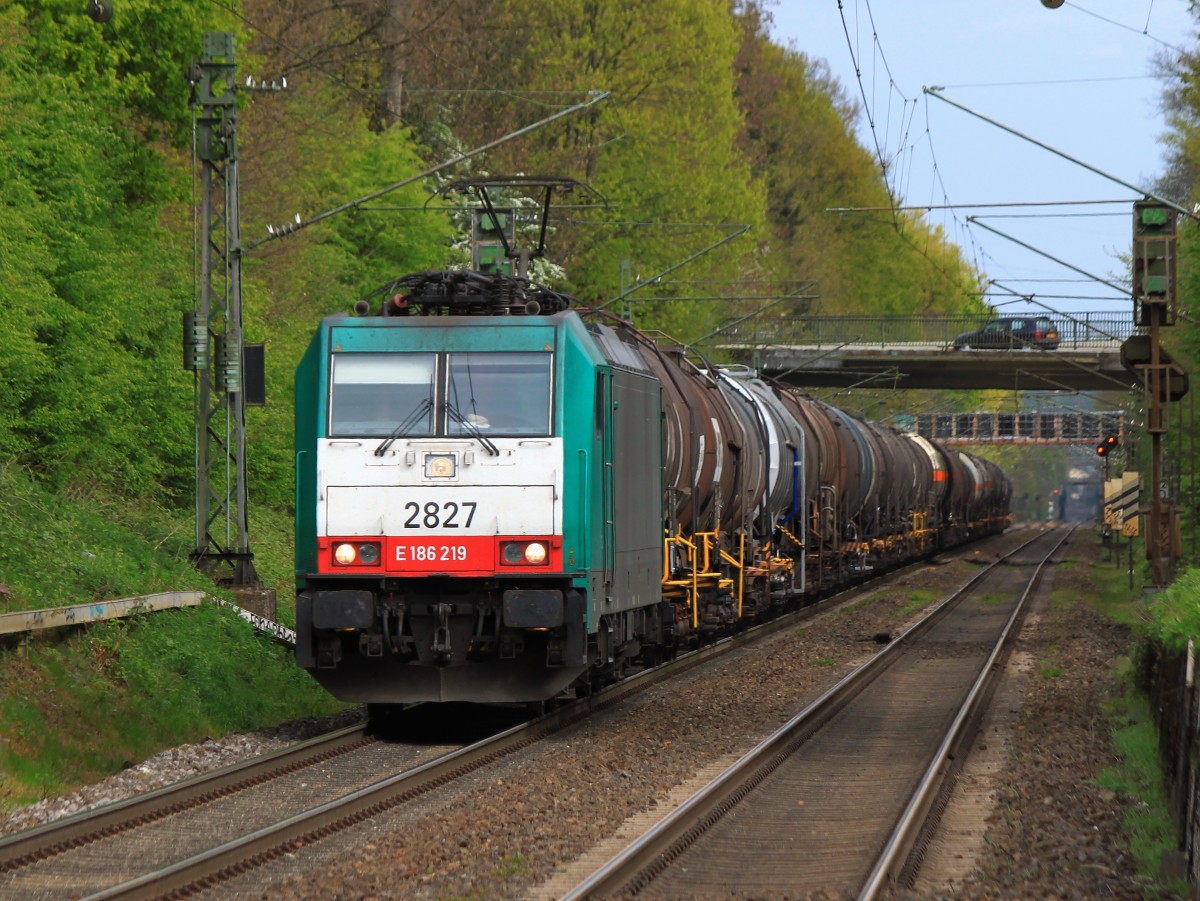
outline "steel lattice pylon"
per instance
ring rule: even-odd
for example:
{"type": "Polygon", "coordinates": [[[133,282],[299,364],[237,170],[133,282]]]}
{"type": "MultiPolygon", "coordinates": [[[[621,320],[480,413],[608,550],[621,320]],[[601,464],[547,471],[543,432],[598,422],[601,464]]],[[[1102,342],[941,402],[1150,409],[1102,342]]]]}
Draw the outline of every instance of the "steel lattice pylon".
{"type": "Polygon", "coordinates": [[[258,586],[248,535],[245,411],[240,264],[242,251],[239,228],[234,41],[230,33],[206,33],[202,60],[191,69],[197,162],[200,172],[197,287],[192,313],[185,326],[185,367],[195,370],[196,540],[192,558],[195,565],[216,581],[239,586],[258,586]]]}

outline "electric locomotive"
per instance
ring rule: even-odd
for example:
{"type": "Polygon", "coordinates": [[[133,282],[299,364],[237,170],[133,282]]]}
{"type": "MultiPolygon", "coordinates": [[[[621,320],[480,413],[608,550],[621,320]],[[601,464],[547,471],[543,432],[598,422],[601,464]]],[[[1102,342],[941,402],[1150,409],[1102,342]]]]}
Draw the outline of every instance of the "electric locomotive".
{"type": "Polygon", "coordinates": [[[611,662],[613,645],[637,639],[664,642],[660,617],[662,452],[660,386],[633,357],[611,362],[558,295],[521,291],[518,297],[477,294],[474,273],[432,279],[438,294],[427,303],[396,293],[379,316],[325,318],[297,370],[297,658],[330,692],[343,699],[385,704],[420,700],[537,701],[562,692],[592,663],[611,662]]]}
{"type": "Polygon", "coordinates": [[[683,349],[660,345],[621,320],[584,322],[566,297],[518,277],[460,271],[422,273],[390,283],[378,308],[324,318],[296,371],[296,477],[297,661],[336,697],[383,706],[415,701],[536,702],[620,677],[631,664],[643,666],[880,570],[1007,527],[1011,487],[996,465],[856,417],[762,380],[749,370],[696,363],[683,349]]]}

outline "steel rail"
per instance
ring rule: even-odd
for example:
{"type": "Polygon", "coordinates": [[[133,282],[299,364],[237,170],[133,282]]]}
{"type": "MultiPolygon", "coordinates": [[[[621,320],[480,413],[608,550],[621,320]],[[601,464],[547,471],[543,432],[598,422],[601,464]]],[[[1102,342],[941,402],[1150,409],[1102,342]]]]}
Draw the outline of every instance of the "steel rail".
{"type": "Polygon", "coordinates": [[[936,799],[953,767],[961,765],[961,755],[953,753],[963,746],[973,733],[969,725],[981,709],[983,702],[1002,670],[999,663],[1008,650],[1010,641],[1025,613],[1028,599],[1040,581],[1046,564],[1079,527],[1077,523],[1062,536],[1040,561],[998,638],[992,650],[886,844],[876,864],[859,894],[859,901],[873,901],[896,880],[936,799]]]}
{"type": "Polygon", "coordinates": [[[122,882],[87,897],[88,901],[155,898],[207,889],[313,841],[377,815],[518,750],[645,689],[778,632],[798,626],[807,619],[854,600],[875,587],[881,577],[896,577],[928,562],[923,559],[880,574],[790,614],[758,624],[744,632],[688,652],[667,663],[636,674],[602,690],[528,722],[375,783],[261,829],[162,868],[122,882]]]}
{"type": "Polygon", "coordinates": [[[909,643],[928,630],[952,610],[970,589],[1004,562],[1044,537],[1046,533],[1039,533],[982,569],[935,606],[882,650],[848,674],[667,816],[562,897],[561,901],[579,901],[616,894],[641,873],[665,866],[711,823],[718,819],[793,750],[803,738],[819,728],[905,652],[909,643]]]}
{"type": "MultiPolygon", "coordinates": [[[[759,625],[745,633],[690,652],[669,663],[641,672],[597,693],[533,720],[375,783],[311,809],[168,866],[85,897],[87,901],[147,899],[208,888],[320,838],[374,816],[465,775],[640,691],[734,650],[779,629],[796,625],[796,620],[786,617],[759,625]]],[[[834,597],[845,602],[854,592],[845,592],[834,597]]]]}
{"type": "MultiPolygon", "coordinates": [[[[147,825],[202,804],[213,802],[373,743],[367,736],[367,724],[358,724],[246,761],[132,797],[66,817],[0,839],[0,873],[10,872],[113,836],[147,825]]],[[[750,643],[801,624],[805,620],[852,601],[873,589],[881,577],[896,577],[928,562],[923,560],[881,573],[798,610],[759,624],[739,634],[683,654],[668,663],[634,675],[526,725],[501,733],[496,739],[535,727],[539,732],[524,740],[514,740],[513,750],[643,690],[750,643]]],[[[140,886],[149,876],[110,888],[95,897],[149,897],[159,895],[159,886],[143,890],[140,886]]],[[[426,772],[436,761],[415,769],[426,772]]]]}
{"type": "Polygon", "coordinates": [[[134,827],[145,825],[193,806],[221,798],[372,743],[366,736],[366,724],[358,724],[306,740],[282,749],[123,800],[95,808],[0,838],[0,873],[7,872],[134,827]]]}

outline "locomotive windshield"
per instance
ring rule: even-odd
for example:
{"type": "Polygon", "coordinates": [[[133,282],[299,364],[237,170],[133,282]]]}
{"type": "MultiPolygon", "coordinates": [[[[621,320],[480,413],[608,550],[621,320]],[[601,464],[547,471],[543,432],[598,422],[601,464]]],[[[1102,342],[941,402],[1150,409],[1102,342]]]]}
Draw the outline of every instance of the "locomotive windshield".
{"type": "Polygon", "coordinates": [[[546,352],[466,352],[454,353],[335,353],[331,369],[330,437],[467,437],[492,436],[543,437],[551,434],[552,353],[546,352]]]}
{"type": "Polygon", "coordinates": [[[473,427],[494,435],[529,436],[546,436],[550,435],[551,354],[544,352],[489,352],[485,353],[452,353],[448,355],[448,402],[460,415],[451,417],[447,423],[449,435],[467,435],[473,427]]]}
{"type": "Polygon", "coordinates": [[[405,419],[413,418],[406,431],[407,436],[428,437],[435,433],[432,402],[434,396],[436,354],[339,353],[334,355],[331,379],[332,388],[330,426],[330,436],[387,436],[405,419]]]}

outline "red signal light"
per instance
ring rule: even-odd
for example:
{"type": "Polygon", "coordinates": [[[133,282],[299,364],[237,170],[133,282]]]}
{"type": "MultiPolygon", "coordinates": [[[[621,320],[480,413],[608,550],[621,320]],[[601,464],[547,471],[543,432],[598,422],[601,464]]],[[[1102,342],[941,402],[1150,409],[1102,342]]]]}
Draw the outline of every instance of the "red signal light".
{"type": "Polygon", "coordinates": [[[1096,453],[1100,456],[1105,456],[1117,447],[1119,443],[1116,435],[1108,434],[1096,448],[1096,453]]]}

